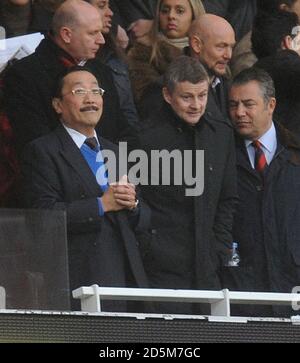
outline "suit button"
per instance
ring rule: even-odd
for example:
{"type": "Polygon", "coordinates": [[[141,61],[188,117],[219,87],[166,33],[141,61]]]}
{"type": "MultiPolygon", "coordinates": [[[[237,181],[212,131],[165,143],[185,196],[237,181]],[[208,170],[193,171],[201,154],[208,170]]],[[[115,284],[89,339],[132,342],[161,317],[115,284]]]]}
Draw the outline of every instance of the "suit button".
{"type": "Polygon", "coordinates": [[[257,185],[256,188],[257,191],[259,192],[263,191],[263,186],[261,185],[257,185]]]}
{"type": "Polygon", "coordinates": [[[86,198],[86,196],[83,192],[80,196],[81,200],[82,199],[86,198]]]}
{"type": "Polygon", "coordinates": [[[91,217],[89,217],[88,220],[89,222],[93,222],[95,220],[91,217]]]}
{"type": "Polygon", "coordinates": [[[213,166],[211,165],[209,165],[209,171],[212,172],[213,170],[213,166]]]}

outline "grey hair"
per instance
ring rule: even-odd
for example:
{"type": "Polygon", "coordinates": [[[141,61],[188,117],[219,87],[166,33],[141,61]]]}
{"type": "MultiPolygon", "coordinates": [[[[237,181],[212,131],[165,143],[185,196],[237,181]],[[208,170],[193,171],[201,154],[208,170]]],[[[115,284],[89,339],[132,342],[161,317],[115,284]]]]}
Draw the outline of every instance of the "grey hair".
{"type": "Polygon", "coordinates": [[[247,84],[248,82],[255,81],[258,83],[260,90],[264,99],[265,104],[268,103],[271,98],[275,98],[275,88],[274,83],[270,75],[264,70],[257,67],[252,67],[247,69],[246,69],[239,73],[233,80],[231,84],[231,87],[235,86],[239,86],[247,84]]]}
{"type": "Polygon", "coordinates": [[[196,59],[186,56],[180,56],[170,64],[164,76],[164,85],[170,93],[173,93],[177,83],[185,82],[186,81],[195,84],[199,83],[204,81],[209,82],[209,78],[207,73],[205,69],[201,63],[196,59]]]}

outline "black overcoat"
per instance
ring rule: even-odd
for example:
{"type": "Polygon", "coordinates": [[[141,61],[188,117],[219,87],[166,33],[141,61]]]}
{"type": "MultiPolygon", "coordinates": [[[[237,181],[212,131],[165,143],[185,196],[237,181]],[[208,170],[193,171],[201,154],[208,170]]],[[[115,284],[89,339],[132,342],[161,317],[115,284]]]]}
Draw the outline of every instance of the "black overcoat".
{"type": "MultiPolygon", "coordinates": [[[[223,287],[241,291],[283,292],[290,293],[294,287],[300,285],[300,174],[300,148],[295,139],[289,132],[280,125],[276,125],[278,145],[274,158],[266,170],[263,178],[252,168],[243,140],[237,139],[237,159],[238,191],[239,201],[234,219],[233,238],[238,242],[240,257],[240,267],[224,268],[223,273],[224,282],[223,287]]],[[[239,313],[260,315],[273,313],[287,315],[292,313],[291,307],[279,307],[273,306],[273,310],[251,306],[238,309],[239,313]]]]}
{"type": "MultiPolygon", "coordinates": [[[[105,286],[124,286],[147,287],[147,281],[139,251],[139,243],[135,234],[147,229],[150,219],[149,210],[145,204],[141,202],[139,219],[137,224],[133,227],[130,220],[130,212],[126,211],[104,213],[103,218],[99,214],[97,198],[102,196],[102,191],[98,184],[94,175],[75,143],[63,127],[59,126],[54,132],[35,140],[25,148],[22,162],[24,195],[26,206],[31,208],[61,210],[66,210],[67,224],[71,289],[93,284],[105,286]]],[[[118,149],[107,140],[100,138],[100,143],[103,149],[113,150],[118,158],[118,149]]]]}
{"type": "Polygon", "coordinates": [[[140,136],[140,142],[149,157],[152,150],[182,151],[189,150],[204,150],[204,190],[202,195],[191,197],[185,195],[187,185],[175,185],[171,175],[171,185],[152,185],[142,187],[143,196],[152,210],[152,225],[155,232],[152,243],[146,254],[146,261],[147,269],[151,283],[157,287],[180,288],[215,289],[220,288],[217,272],[224,259],[232,241],[231,232],[234,207],[236,200],[236,175],[234,141],[232,128],[225,120],[214,118],[210,112],[204,115],[195,127],[190,127],[175,115],[169,106],[165,104],[161,111],[146,121],[140,136]]]}

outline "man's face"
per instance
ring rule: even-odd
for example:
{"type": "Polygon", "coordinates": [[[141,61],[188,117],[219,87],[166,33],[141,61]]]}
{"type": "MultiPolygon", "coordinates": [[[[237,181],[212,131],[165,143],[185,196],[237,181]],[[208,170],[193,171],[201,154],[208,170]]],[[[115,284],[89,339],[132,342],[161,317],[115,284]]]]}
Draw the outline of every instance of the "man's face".
{"type": "Polygon", "coordinates": [[[271,98],[267,103],[264,99],[258,83],[255,81],[251,81],[243,85],[232,86],[229,95],[229,110],[232,121],[236,130],[241,137],[251,140],[255,140],[262,136],[271,127],[272,121],[272,116],[275,108],[276,102],[275,98],[271,98]]]}
{"type": "Polygon", "coordinates": [[[77,95],[72,93],[73,90],[80,89],[92,90],[99,87],[96,78],[91,73],[84,71],[79,71],[68,74],[64,79],[62,90],[60,98],[54,98],[53,105],[56,111],[60,116],[60,117],[67,126],[76,130],[87,136],[91,134],[96,126],[102,114],[103,106],[103,101],[102,96],[93,94],[90,92],[85,95],[77,95]]]}
{"type": "Polygon", "coordinates": [[[91,0],[90,3],[97,8],[100,9],[100,14],[101,12],[103,26],[102,29],[102,33],[104,34],[108,34],[110,30],[112,25],[112,21],[113,13],[109,6],[109,0],[91,0]]]}
{"type": "Polygon", "coordinates": [[[100,45],[105,43],[102,33],[102,22],[100,12],[92,7],[88,10],[84,9],[83,13],[80,16],[79,23],[72,29],[70,29],[69,43],[67,45],[68,51],[73,57],[77,61],[86,60],[95,58],[96,54],[99,49],[100,45]]]}
{"type": "Polygon", "coordinates": [[[215,33],[211,33],[207,36],[199,37],[195,36],[198,42],[199,46],[199,51],[198,56],[201,63],[205,64],[212,73],[217,76],[221,76],[225,75],[227,67],[231,59],[232,55],[232,51],[235,44],[235,36],[233,30],[229,28],[223,31],[224,32],[219,31],[215,33]]]}
{"type": "Polygon", "coordinates": [[[176,84],[174,91],[171,94],[165,86],[163,92],[165,101],[169,103],[175,113],[184,121],[188,124],[192,126],[197,124],[204,113],[206,108],[208,93],[208,81],[202,81],[196,84],[185,81],[186,82],[180,82],[176,84]]]}
{"type": "Polygon", "coordinates": [[[186,37],[189,29],[191,25],[193,15],[191,7],[188,0],[163,0],[161,4],[159,15],[160,31],[168,38],[173,39],[177,39],[181,38],[186,37]]]}

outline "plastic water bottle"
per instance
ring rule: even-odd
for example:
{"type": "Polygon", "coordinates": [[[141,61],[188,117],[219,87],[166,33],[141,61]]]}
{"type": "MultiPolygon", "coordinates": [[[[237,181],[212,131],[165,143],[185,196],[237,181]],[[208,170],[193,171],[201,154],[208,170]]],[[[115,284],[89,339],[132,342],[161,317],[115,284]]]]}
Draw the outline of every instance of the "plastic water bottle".
{"type": "Polygon", "coordinates": [[[237,242],[233,242],[232,245],[231,256],[228,262],[227,266],[234,267],[238,267],[240,262],[240,257],[238,251],[238,244],[237,242]]]}

